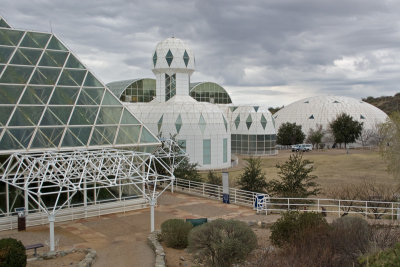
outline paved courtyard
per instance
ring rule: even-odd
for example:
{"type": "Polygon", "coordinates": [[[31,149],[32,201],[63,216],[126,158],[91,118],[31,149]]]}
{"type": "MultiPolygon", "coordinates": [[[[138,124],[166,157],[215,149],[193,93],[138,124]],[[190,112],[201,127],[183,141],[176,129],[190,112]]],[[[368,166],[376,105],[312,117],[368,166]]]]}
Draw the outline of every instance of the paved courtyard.
{"type": "MultiPolygon", "coordinates": [[[[95,267],[110,266],[154,266],[154,253],[147,244],[147,237],[150,231],[150,213],[148,208],[127,213],[115,214],[67,222],[57,223],[55,230],[57,249],[80,248],[93,248],[98,252],[95,267]]],[[[277,219],[279,215],[256,215],[253,209],[229,204],[224,204],[219,201],[202,198],[179,193],[164,192],[158,201],[158,205],[155,210],[155,226],[158,230],[162,222],[171,218],[197,218],[206,217],[210,219],[221,218],[233,218],[248,221],[262,221],[271,222],[277,219]]],[[[19,239],[25,244],[41,243],[48,244],[48,225],[36,227],[28,227],[27,231],[21,232],[14,230],[0,232],[0,238],[11,237],[19,239]]],[[[45,247],[39,252],[47,251],[49,247],[45,247]]]]}

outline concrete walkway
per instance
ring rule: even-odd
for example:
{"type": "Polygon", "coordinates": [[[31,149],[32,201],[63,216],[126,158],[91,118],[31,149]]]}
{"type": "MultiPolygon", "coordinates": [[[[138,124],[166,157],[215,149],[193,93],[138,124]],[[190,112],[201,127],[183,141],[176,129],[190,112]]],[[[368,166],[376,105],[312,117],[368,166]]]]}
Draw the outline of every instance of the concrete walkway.
{"type": "MultiPolygon", "coordinates": [[[[111,266],[154,266],[154,253],[147,244],[147,237],[150,231],[150,216],[149,209],[144,209],[122,214],[124,213],[115,214],[69,222],[56,223],[55,233],[58,244],[58,249],[64,249],[73,247],[78,248],[94,248],[97,252],[98,257],[94,267],[111,266]]],[[[222,218],[229,219],[233,218],[248,221],[259,221],[272,222],[279,218],[279,215],[256,215],[252,209],[230,204],[224,204],[218,201],[177,193],[164,192],[158,201],[158,205],[155,210],[155,228],[159,229],[162,222],[171,218],[197,218],[206,217],[210,219],[222,218]]],[[[30,227],[24,232],[18,232],[15,230],[0,232],[0,238],[9,237],[20,239],[24,244],[43,243],[48,243],[48,226],[41,227],[30,227]]],[[[45,248],[41,251],[43,252],[49,248],[45,248]]]]}

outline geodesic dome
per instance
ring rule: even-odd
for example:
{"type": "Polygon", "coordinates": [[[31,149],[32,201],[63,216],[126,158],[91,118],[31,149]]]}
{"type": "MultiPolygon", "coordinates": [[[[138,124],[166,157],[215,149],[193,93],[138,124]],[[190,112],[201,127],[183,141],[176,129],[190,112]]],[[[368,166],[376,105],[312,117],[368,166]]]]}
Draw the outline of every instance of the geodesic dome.
{"type": "Polygon", "coordinates": [[[275,148],[276,142],[276,138],[275,123],[273,118],[267,107],[246,105],[235,106],[227,105],[220,105],[230,122],[231,134],[231,145],[232,153],[244,154],[274,155],[278,153],[275,148]]]}
{"type": "Polygon", "coordinates": [[[370,104],[360,100],[353,98],[341,96],[316,96],[297,101],[283,108],[273,115],[276,122],[276,129],[278,130],[281,124],[288,122],[297,124],[302,126],[302,131],[307,135],[311,128],[316,129],[318,125],[322,125],[323,129],[325,130],[329,129],[329,125],[336,117],[342,113],[350,115],[353,119],[363,123],[364,130],[376,130],[378,124],[385,122],[388,116],[381,110],[370,104]]]}
{"type": "Polygon", "coordinates": [[[189,96],[181,96],[177,95],[166,102],[158,102],[155,100],[149,103],[127,104],[128,109],[140,118],[149,129],[167,138],[171,135],[177,134],[176,138],[181,146],[184,147],[189,156],[191,162],[198,163],[201,170],[212,169],[218,169],[230,167],[231,150],[230,147],[231,134],[227,119],[221,110],[215,105],[205,102],[198,102],[189,96]]]}

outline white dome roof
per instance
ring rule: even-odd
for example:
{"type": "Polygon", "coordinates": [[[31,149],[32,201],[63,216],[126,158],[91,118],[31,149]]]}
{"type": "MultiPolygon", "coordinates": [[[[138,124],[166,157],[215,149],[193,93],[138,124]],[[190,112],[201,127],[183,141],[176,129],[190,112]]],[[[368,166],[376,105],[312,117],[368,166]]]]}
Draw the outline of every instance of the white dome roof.
{"type": "MultiPolygon", "coordinates": [[[[260,134],[264,135],[269,134],[276,134],[275,127],[275,123],[270,112],[267,107],[263,106],[251,105],[241,105],[237,106],[233,105],[225,105],[224,109],[226,114],[230,121],[231,131],[232,134],[239,134],[256,135],[260,134]]],[[[219,105],[222,107],[223,105],[219,105]]]]}
{"type": "Polygon", "coordinates": [[[278,130],[281,124],[288,122],[297,124],[302,126],[302,131],[307,135],[310,128],[316,129],[317,125],[318,124],[322,125],[324,130],[329,129],[329,123],[336,119],[339,114],[344,113],[348,114],[356,120],[363,123],[365,129],[376,129],[377,124],[384,122],[388,116],[381,110],[370,104],[360,100],[353,98],[341,96],[315,96],[297,101],[283,108],[273,115],[276,122],[276,129],[278,130]]]}
{"type": "Polygon", "coordinates": [[[194,54],[190,47],[186,43],[180,39],[173,37],[171,37],[157,44],[155,51],[152,57],[152,65],[154,73],[163,72],[167,72],[167,70],[173,69],[175,72],[178,68],[180,71],[192,73],[195,68],[195,61],[194,54]]]}

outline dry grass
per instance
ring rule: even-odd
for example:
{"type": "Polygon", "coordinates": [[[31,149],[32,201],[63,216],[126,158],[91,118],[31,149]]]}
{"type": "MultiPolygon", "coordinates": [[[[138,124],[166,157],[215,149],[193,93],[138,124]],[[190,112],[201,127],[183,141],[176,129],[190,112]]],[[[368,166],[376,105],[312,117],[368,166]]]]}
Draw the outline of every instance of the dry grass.
{"type": "MultiPolygon", "coordinates": [[[[381,184],[398,186],[399,181],[395,181],[392,175],[387,172],[387,166],[377,151],[373,150],[350,150],[349,154],[343,149],[323,150],[308,152],[304,153],[304,159],[308,159],[314,162],[314,166],[316,169],[313,173],[318,176],[317,183],[321,185],[322,189],[327,189],[339,184],[356,184],[361,183],[364,179],[373,180],[381,184]]],[[[262,167],[266,175],[268,181],[274,179],[278,179],[278,169],[275,167],[277,163],[283,163],[290,157],[291,151],[279,151],[278,156],[269,156],[262,157],[262,167]]],[[[242,172],[245,165],[244,157],[239,157],[240,165],[228,170],[230,179],[233,185],[242,172]]],[[[203,177],[207,177],[207,173],[202,173],[203,177]]]]}

